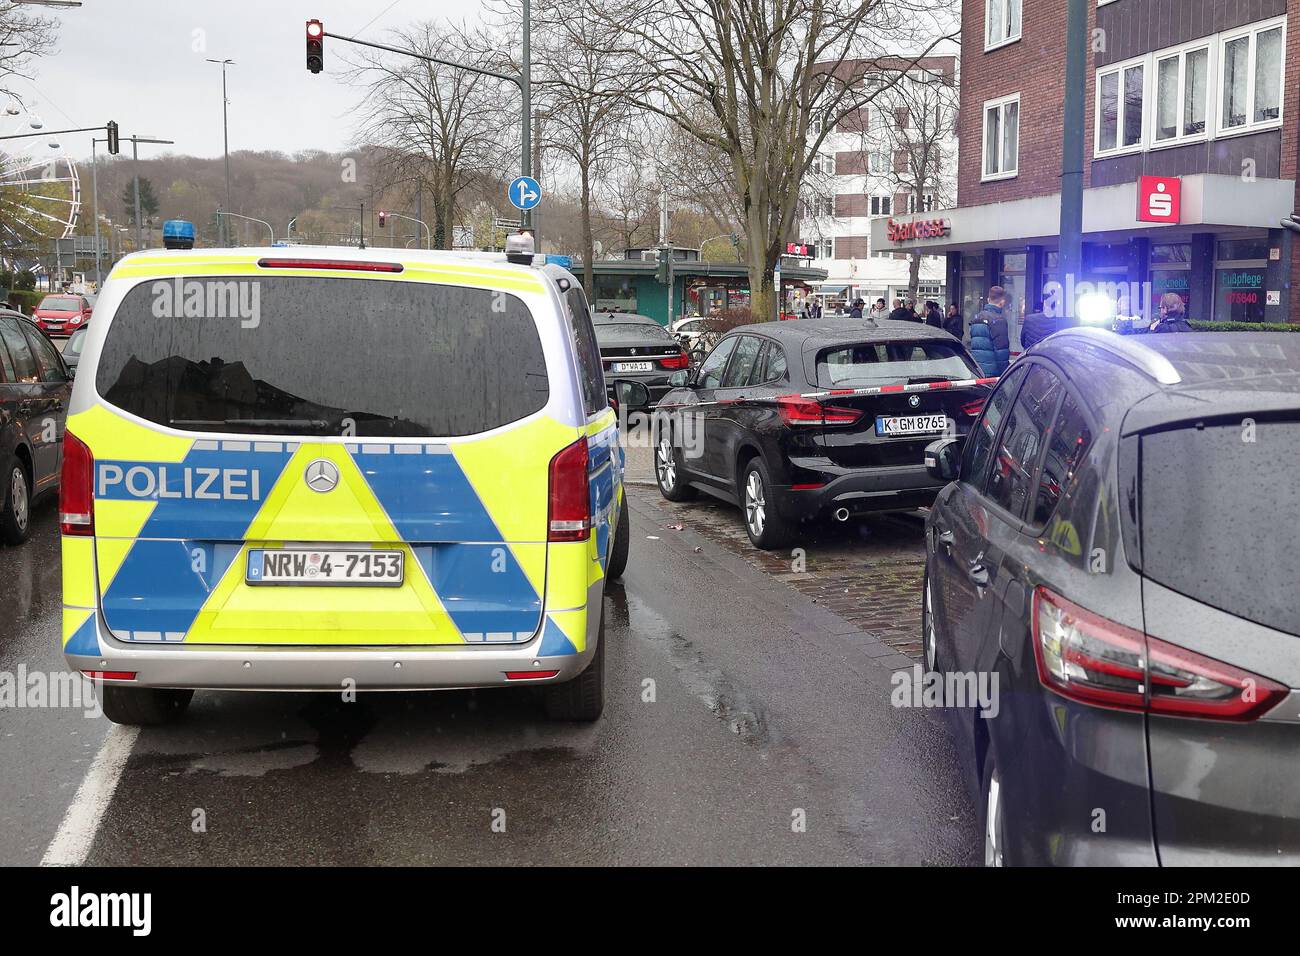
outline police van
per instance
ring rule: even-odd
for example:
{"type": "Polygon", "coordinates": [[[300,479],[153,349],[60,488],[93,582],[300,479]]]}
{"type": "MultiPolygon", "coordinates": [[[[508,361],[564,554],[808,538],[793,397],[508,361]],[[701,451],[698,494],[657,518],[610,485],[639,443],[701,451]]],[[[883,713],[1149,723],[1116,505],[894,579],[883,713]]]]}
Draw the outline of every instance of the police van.
{"type": "MultiPolygon", "coordinates": [[[[506,255],[321,247],[161,250],[130,254],[115,267],[101,292],[73,390],[65,440],[60,507],[64,588],[63,649],[70,666],[102,683],[104,712],[117,723],[152,724],[175,719],[198,689],[332,691],[540,686],[553,719],[595,720],[604,705],[603,588],[626,567],[630,532],[622,481],[624,461],[586,299],[573,275],[534,256],[527,234],[511,238],[506,255]]],[[[616,383],[636,404],[635,383],[616,383]]]]}

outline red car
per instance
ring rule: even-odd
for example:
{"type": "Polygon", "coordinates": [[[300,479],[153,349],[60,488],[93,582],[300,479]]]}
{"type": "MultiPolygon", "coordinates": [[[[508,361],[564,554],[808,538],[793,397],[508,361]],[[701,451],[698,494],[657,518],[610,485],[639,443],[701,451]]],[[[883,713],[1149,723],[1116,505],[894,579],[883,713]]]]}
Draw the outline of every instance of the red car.
{"type": "Polygon", "coordinates": [[[87,324],[91,316],[92,306],[86,297],[73,294],[51,294],[44,297],[33,313],[32,318],[40,328],[52,337],[59,336],[66,337],[87,324]]]}

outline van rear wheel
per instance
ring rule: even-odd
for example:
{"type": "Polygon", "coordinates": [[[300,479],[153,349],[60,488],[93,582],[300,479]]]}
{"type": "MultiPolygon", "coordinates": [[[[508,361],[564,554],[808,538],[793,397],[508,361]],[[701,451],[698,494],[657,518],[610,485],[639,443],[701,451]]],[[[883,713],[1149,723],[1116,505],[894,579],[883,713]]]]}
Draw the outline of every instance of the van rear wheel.
{"type": "Polygon", "coordinates": [[[104,713],[114,723],[137,726],[153,726],[171,723],[179,719],[187,709],[194,694],[193,690],[181,690],[129,687],[116,685],[104,685],[101,692],[104,713]]]}
{"type": "Polygon", "coordinates": [[[631,531],[626,489],[625,487],[620,505],[618,521],[614,533],[614,539],[606,570],[606,577],[611,581],[620,579],[626,567],[629,556],[631,531]]]}
{"type": "Polygon", "coordinates": [[[560,721],[593,722],[602,715],[604,700],[604,662],[605,640],[602,610],[596,650],[586,669],[577,677],[565,683],[544,687],[547,716],[552,720],[560,721]]]}

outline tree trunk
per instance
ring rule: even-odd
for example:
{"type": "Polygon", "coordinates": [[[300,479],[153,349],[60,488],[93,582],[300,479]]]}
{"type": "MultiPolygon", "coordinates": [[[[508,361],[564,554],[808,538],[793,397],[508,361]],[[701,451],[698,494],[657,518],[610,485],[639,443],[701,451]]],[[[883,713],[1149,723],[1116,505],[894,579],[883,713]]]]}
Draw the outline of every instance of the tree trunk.
{"type": "Polygon", "coordinates": [[[591,187],[588,167],[584,166],[580,170],[581,189],[581,217],[583,258],[585,266],[583,282],[588,303],[595,303],[594,258],[594,239],[591,216],[591,187]]]}
{"type": "Polygon", "coordinates": [[[921,263],[921,254],[913,252],[909,255],[910,260],[909,265],[909,292],[911,299],[915,302],[919,301],[919,275],[921,263]]]}

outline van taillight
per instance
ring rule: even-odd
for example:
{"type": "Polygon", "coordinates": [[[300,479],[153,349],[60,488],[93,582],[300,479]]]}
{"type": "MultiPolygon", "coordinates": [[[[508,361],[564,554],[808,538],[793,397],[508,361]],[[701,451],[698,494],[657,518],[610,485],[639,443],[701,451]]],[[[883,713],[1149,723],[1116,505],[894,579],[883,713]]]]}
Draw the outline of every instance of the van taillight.
{"type": "Polygon", "coordinates": [[[569,542],[587,540],[591,526],[588,478],[588,464],[589,456],[587,440],[585,437],[563,449],[552,458],[549,468],[548,542],[569,542]]]}
{"type": "Polygon", "coordinates": [[[1238,721],[1255,720],[1289,692],[1280,684],[1116,623],[1084,609],[1041,586],[1034,591],[1032,614],[1033,646],[1040,680],[1046,687],[1070,699],[1099,706],[1157,714],[1238,721]]]}
{"type": "Polygon", "coordinates": [[[90,535],[94,534],[93,509],[93,480],[94,460],[89,448],[70,431],[65,431],[63,446],[63,462],[60,482],[59,503],[61,532],[66,535],[90,535]]]}

